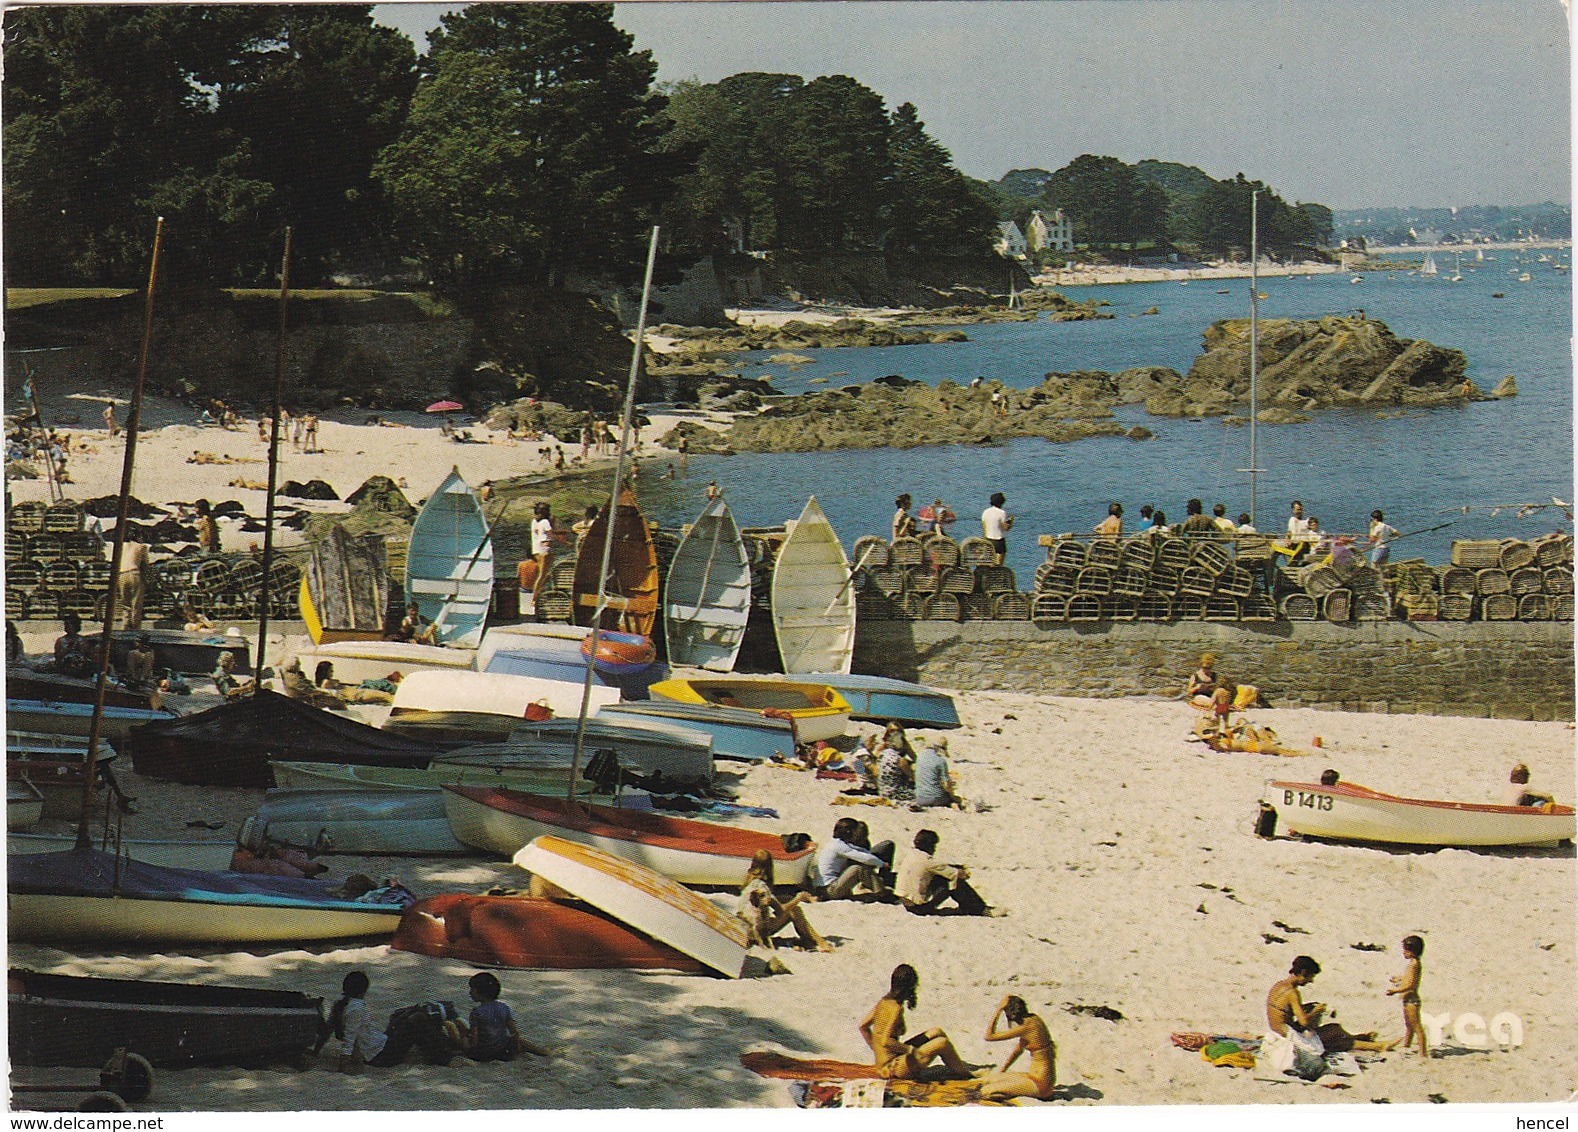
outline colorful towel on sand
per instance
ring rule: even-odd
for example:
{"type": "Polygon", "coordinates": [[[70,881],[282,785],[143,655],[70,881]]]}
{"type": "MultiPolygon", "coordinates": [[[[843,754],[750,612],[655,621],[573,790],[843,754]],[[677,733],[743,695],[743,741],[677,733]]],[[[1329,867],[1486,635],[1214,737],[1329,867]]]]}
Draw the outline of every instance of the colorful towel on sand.
{"type": "Polygon", "coordinates": [[[820,780],[858,781],[859,776],[855,771],[836,770],[825,768],[819,768],[816,773],[816,778],[820,780]]]}
{"type": "Polygon", "coordinates": [[[857,795],[842,793],[833,799],[833,805],[857,805],[890,806],[895,805],[892,800],[878,796],[857,795]]]}
{"type": "Polygon", "coordinates": [[[1230,1067],[1254,1069],[1256,1064],[1255,1057],[1236,1041],[1226,1040],[1217,1040],[1208,1044],[1200,1051],[1202,1059],[1217,1067],[1230,1067]]]}
{"type": "Polygon", "coordinates": [[[801,1059],[775,1051],[750,1051],[741,1054],[739,1059],[742,1066],[761,1076],[780,1079],[814,1081],[880,1079],[877,1067],[873,1064],[852,1063],[830,1059],[801,1059]]]}
{"type": "Polygon", "coordinates": [[[1171,1034],[1172,1043],[1182,1049],[1192,1052],[1201,1050],[1211,1043],[1225,1041],[1234,1043],[1240,1048],[1253,1052],[1259,1049],[1259,1039],[1249,1034],[1214,1034],[1184,1031],[1171,1034]]]}

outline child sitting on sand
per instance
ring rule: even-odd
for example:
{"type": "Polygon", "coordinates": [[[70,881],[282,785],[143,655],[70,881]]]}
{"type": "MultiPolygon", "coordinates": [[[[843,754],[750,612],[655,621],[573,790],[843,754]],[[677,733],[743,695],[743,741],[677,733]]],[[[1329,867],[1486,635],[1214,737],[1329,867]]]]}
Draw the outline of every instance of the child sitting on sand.
{"type": "Polygon", "coordinates": [[[445,1032],[465,1056],[476,1061],[509,1061],[520,1051],[548,1058],[550,1052],[524,1038],[516,1026],[509,1006],[499,1001],[502,988],[499,979],[490,972],[479,972],[471,977],[468,984],[471,999],[476,1005],[470,1014],[469,1023],[456,1020],[444,1023],[445,1032]]]}
{"type": "Polygon", "coordinates": [[[1402,950],[1407,962],[1404,974],[1390,978],[1391,988],[1385,993],[1389,996],[1401,994],[1405,1027],[1405,1033],[1402,1039],[1389,1045],[1389,1049],[1401,1044],[1406,1052],[1412,1046],[1416,1034],[1420,1056],[1428,1058],[1427,1037],[1421,1022],[1421,1004],[1419,989],[1422,976],[1422,961],[1423,939],[1416,935],[1409,935],[1402,940],[1402,950]]]}
{"type": "Polygon", "coordinates": [[[351,971],[342,981],[342,996],[333,1005],[319,1037],[319,1050],[331,1037],[337,1040],[336,1063],[340,1072],[355,1073],[364,1065],[387,1067],[401,1064],[413,1046],[420,1046],[430,1063],[444,1065],[450,1061],[455,1049],[444,1028],[444,1014],[454,1012],[447,1004],[425,1003],[395,1011],[384,1031],[378,1031],[365,998],[371,982],[363,971],[351,971]]]}

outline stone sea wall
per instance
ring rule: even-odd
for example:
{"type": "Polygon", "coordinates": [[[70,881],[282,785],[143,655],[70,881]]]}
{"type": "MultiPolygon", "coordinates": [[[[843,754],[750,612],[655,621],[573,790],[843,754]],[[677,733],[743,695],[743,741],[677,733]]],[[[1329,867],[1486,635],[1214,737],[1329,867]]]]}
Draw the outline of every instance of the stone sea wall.
{"type": "Polygon", "coordinates": [[[1256,684],[1274,706],[1542,720],[1574,720],[1574,626],[1560,622],[1381,622],[1344,625],[1315,622],[1286,622],[1250,625],[1200,622],[1149,624],[1106,622],[1042,629],[1029,622],[870,621],[858,625],[854,670],[962,690],[995,689],[1052,695],[1115,697],[1139,695],[1179,696],[1202,651],[1218,655],[1217,671],[1230,680],[1256,684]]]}

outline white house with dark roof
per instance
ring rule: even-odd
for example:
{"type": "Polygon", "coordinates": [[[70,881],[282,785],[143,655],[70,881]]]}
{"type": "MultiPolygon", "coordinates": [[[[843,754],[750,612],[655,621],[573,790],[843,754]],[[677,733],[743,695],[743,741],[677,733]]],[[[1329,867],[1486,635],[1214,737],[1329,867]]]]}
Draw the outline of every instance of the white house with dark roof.
{"type": "Polygon", "coordinates": [[[993,245],[998,254],[1007,258],[1024,259],[1028,250],[1025,237],[1016,222],[1010,220],[998,223],[998,233],[993,245]]]}
{"type": "Polygon", "coordinates": [[[1031,249],[1037,251],[1070,252],[1074,250],[1072,222],[1061,209],[1057,209],[1049,216],[1038,209],[1033,211],[1028,222],[1028,244],[1031,249]]]}

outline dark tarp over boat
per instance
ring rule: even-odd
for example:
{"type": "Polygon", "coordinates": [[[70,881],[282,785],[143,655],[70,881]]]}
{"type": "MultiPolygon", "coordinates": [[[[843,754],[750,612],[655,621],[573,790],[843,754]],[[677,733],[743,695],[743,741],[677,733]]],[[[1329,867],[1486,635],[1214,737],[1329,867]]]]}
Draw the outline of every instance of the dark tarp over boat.
{"type": "Polygon", "coordinates": [[[270,760],[301,761],[426,768],[435,750],[431,745],[403,738],[265,690],[260,690],[251,696],[168,722],[134,728],[125,746],[137,773],[189,784],[257,787],[273,785],[270,760]]]}
{"type": "Polygon", "coordinates": [[[131,1049],[156,1066],[221,1065],[262,1065],[297,1057],[315,1042],[324,1000],[292,991],[80,977],[40,973],[13,967],[8,973],[8,1053],[16,1065],[101,1067],[117,1048],[131,1049]]]}

